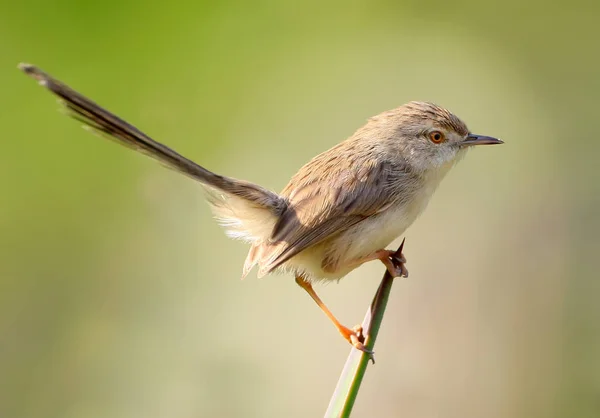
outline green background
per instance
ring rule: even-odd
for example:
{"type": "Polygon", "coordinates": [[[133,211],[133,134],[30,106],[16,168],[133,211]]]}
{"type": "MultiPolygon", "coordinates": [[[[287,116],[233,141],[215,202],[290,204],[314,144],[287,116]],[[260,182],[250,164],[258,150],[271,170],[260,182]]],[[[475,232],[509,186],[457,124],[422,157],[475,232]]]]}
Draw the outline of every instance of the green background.
{"type": "MultiPolygon", "coordinates": [[[[407,233],[406,253],[412,278],[395,283],[377,347],[377,365],[369,368],[355,408],[356,417],[597,417],[600,412],[600,315],[597,264],[600,197],[597,136],[600,87],[599,5],[598,1],[336,1],[172,2],[128,0],[95,2],[57,1],[3,2],[0,16],[0,418],[248,417],[322,417],[349,348],[310,300],[286,275],[239,281],[246,245],[228,240],[212,219],[199,185],[143,157],[88,134],[57,112],[55,100],[16,69],[18,61],[34,63],[209,169],[279,190],[305,161],[350,135],[370,116],[412,100],[430,100],[447,107],[467,121],[472,131],[502,138],[506,145],[476,149],[448,175],[426,212],[407,233]]],[[[383,273],[382,265],[370,262],[338,284],[317,287],[322,297],[347,326],[360,322],[383,273]]]]}

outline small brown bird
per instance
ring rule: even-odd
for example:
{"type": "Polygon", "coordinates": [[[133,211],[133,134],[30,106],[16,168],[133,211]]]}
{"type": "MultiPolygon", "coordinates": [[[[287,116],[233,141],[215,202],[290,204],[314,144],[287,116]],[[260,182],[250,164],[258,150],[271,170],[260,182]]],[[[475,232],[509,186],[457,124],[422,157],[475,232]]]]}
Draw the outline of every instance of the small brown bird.
{"type": "Polygon", "coordinates": [[[349,138],[315,157],[298,171],[279,195],[255,184],[215,174],[151,138],[136,128],[32,65],[20,63],[19,68],[57,96],[70,115],[95,131],[154,158],[202,183],[209,191],[209,202],[215,214],[230,236],[245,240],[251,247],[243,268],[243,277],[256,265],[259,277],[278,271],[288,271],[295,275],[297,284],[304,288],[332,321],[343,337],[358,349],[366,351],[360,326],[349,329],[341,324],[318,297],[310,284],[315,281],[338,280],[365,262],[380,259],[393,277],[407,276],[404,257],[393,257],[394,251],[384,248],[407,229],[424,209],[436,188],[451,167],[465,155],[467,149],[474,145],[503,143],[499,139],[472,134],[459,118],[447,110],[432,103],[412,102],[373,117],[349,138]]]}

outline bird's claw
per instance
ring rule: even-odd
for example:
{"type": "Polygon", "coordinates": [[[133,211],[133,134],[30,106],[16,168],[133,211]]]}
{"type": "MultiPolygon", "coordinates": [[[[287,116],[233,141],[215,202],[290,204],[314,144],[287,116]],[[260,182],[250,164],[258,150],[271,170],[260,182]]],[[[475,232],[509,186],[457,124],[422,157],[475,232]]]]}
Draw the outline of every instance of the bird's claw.
{"type": "Polygon", "coordinates": [[[349,341],[353,347],[365,353],[369,356],[369,360],[371,360],[373,364],[375,363],[374,356],[374,351],[368,349],[364,344],[365,338],[363,333],[363,329],[361,325],[357,325],[352,328],[352,332],[349,336],[349,341]]]}
{"type": "Polygon", "coordinates": [[[395,277],[402,277],[407,278],[409,273],[405,265],[407,261],[403,254],[399,254],[401,255],[392,255],[390,258],[394,266],[395,270],[394,274],[392,275],[395,277]]]}

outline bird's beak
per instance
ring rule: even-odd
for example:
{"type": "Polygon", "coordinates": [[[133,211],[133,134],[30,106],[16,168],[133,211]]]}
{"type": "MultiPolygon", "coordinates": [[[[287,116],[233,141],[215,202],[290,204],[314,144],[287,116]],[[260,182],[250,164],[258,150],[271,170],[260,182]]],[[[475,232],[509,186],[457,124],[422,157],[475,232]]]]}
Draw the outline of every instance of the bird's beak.
{"type": "Polygon", "coordinates": [[[470,133],[461,144],[462,146],[485,145],[499,144],[503,144],[502,140],[492,137],[474,134],[470,133]]]}

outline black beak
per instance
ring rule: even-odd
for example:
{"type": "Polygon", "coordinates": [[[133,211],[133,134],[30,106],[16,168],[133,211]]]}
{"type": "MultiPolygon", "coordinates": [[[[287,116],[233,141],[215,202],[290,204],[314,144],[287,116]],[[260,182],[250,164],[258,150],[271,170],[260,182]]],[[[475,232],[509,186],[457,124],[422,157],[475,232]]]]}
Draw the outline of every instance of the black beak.
{"type": "Polygon", "coordinates": [[[470,133],[462,143],[462,146],[485,145],[501,144],[505,143],[502,140],[492,137],[474,134],[470,133]]]}

